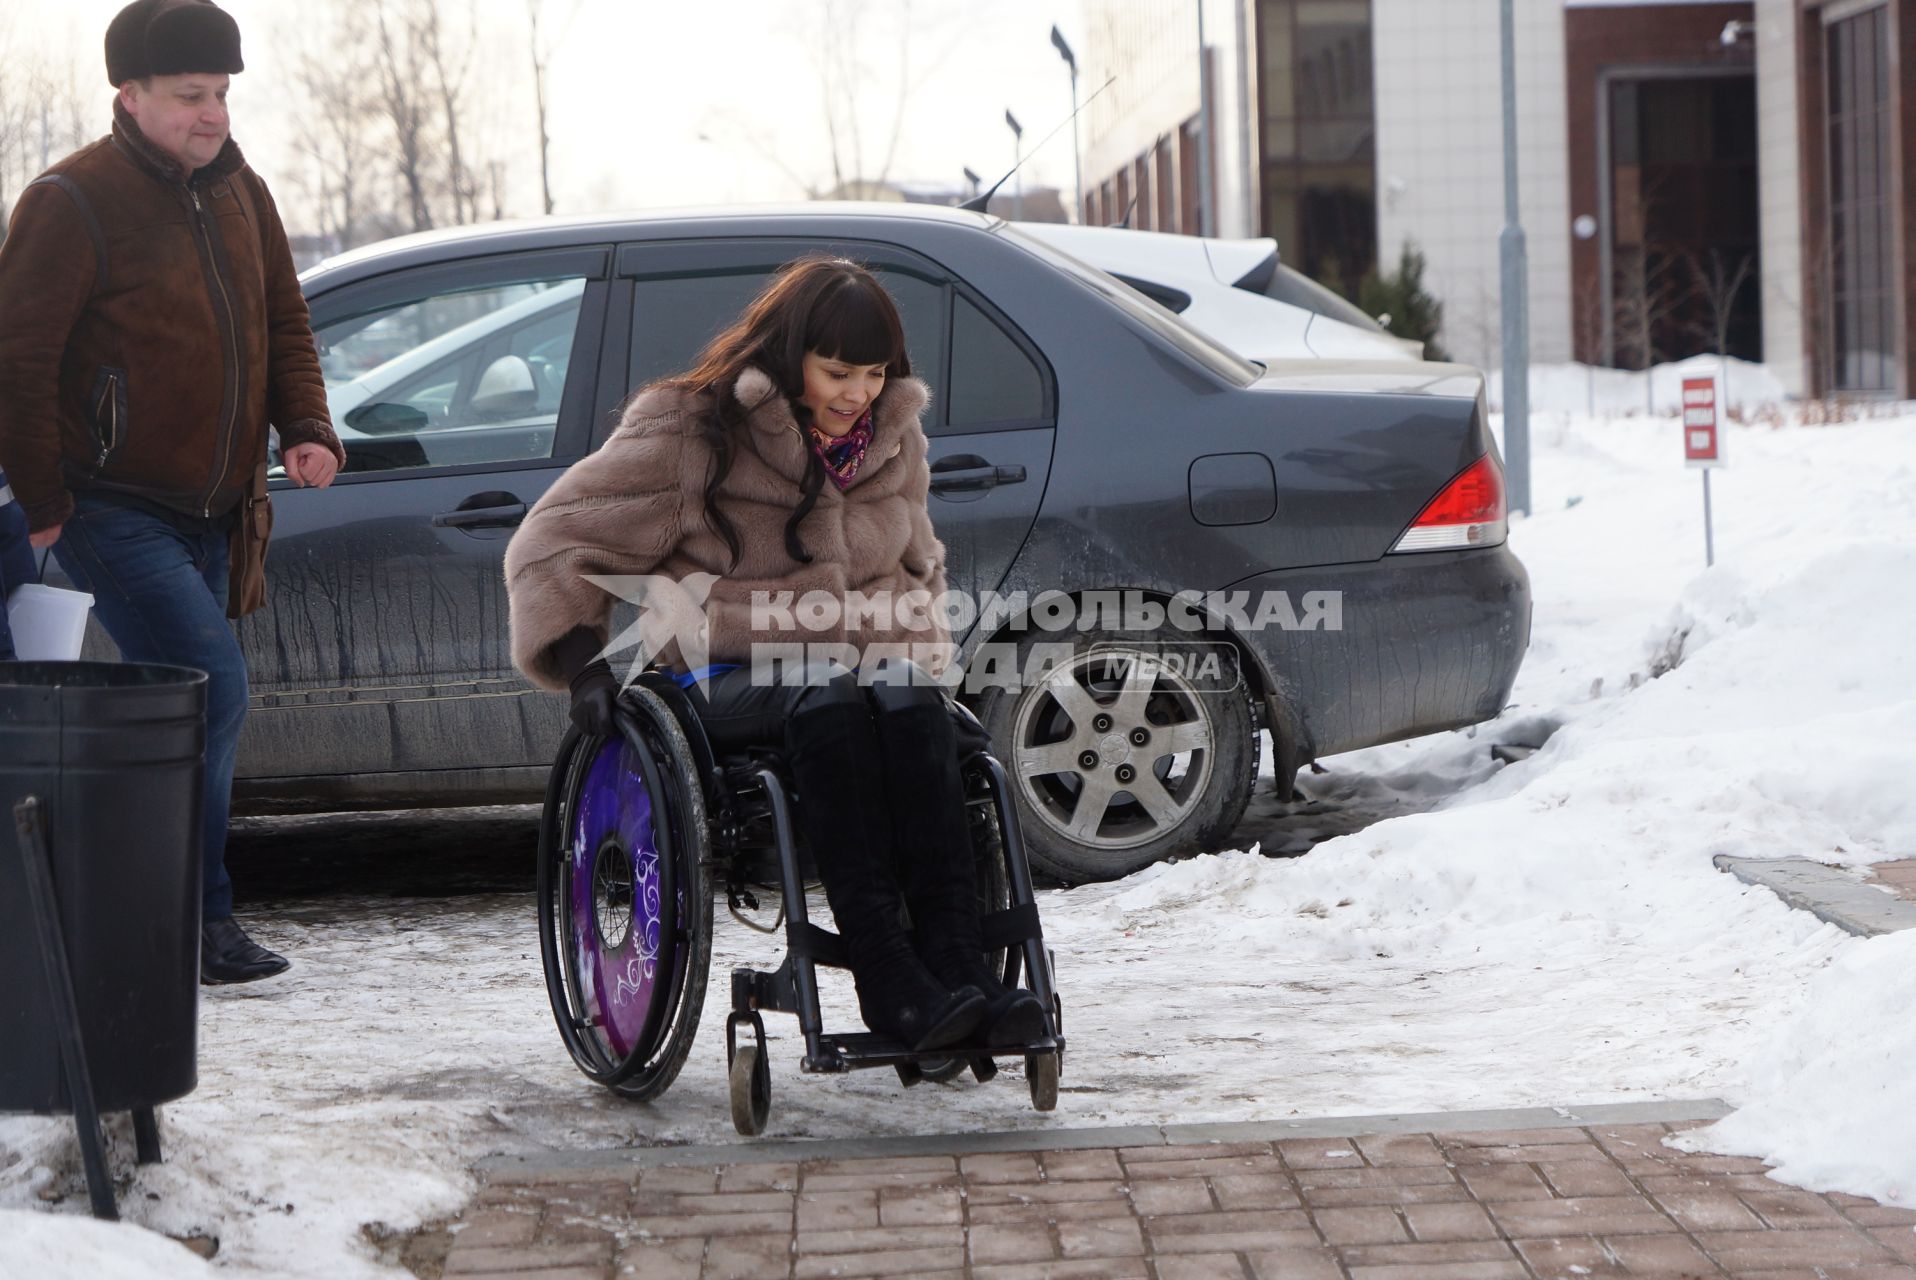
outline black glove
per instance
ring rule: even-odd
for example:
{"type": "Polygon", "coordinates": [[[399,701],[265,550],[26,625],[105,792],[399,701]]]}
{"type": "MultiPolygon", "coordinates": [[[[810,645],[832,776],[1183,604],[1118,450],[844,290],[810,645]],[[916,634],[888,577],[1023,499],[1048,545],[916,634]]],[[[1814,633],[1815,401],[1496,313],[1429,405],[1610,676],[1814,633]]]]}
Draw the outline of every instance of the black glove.
{"type": "Polygon", "coordinates": [[[961,704],[953,700],[948,703],[951,720],[954,727],[958,760],[963,761],[979,751],[989,751],[991,746],[989,735],[975,715],[961,704]]]}
{"type": "Polygon", "coordinates": [[[616,736],[615,709],[620,691],[619,682],[606,662],[600,660],[589,663],[574,674],[570,681],[571,698],[570,719],[584,733],[601,737],[616,736]]]}

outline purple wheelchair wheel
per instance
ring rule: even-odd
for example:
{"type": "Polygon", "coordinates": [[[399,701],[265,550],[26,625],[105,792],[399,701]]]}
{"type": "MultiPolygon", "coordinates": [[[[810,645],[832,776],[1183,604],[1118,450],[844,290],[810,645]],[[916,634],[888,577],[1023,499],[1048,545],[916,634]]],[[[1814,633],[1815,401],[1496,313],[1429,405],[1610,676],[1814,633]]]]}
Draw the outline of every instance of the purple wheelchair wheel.
{"type": "MultiPolygon", "coordinates": [[[[662,910],[660,853],[653,823],[653,803],[634,745],[624,740],[604,742],[587,769],[572,816],[567,858],[570,960],[581,999],[592,1012],[591,1029],[609,1058],[623,1062],[643,1041],[653,1018],[654,999],[660,986],[660,941],[671,942],[671,930],[662,910]]],[[[675,967],[675,957],[666,956],[668,972],[675,967]]]]}
{"type": "Polygon", "coordinates": [[[709,963],[711,902],[704,864],[708,838],[703,798],[690,748],[669,709],[647,690],[635,687],[623,695],[620,736],[608,740],[568,734],[552,773],[541,827],[538,900],[541,947],[549,996],[563,1041],[581,1072],[625,1096],[645,1101],[662,1093],[677,1075],[696,1032],[709,963]]]}

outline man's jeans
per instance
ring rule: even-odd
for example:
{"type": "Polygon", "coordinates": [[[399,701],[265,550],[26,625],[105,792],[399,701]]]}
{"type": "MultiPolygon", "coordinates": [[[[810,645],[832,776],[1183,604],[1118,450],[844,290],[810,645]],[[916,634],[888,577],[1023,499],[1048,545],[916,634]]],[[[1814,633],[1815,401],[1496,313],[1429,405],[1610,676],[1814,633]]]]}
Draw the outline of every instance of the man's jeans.
{"type": "MultiPolygon", "coordinates": [[[[14,646],[5,611],[5,601],[15,587],[35,581],[35,557],[28,543],[27,517],[19,504],[0,498],[0,661],[9,661],[15,658],[14,646]]],[[[4,493],[4,477],[0,477],[0,493],[4,493]]]]}
{"type": "Polygon", "coordinates": [[[231,790],[240,730],[248,704],[247,676],[239,644],[227,619],[228,541],[225,532],[188,534],[157,514],[88,495],[76,495],[76,505],[54,550],[74,585],[94,594],[94,612],[126,661],[163,663],[199,669],[207,674],[207,737],[202,832],[203,920],[214,921],[232,915],[232,888],[224,864],[231,790]]]}

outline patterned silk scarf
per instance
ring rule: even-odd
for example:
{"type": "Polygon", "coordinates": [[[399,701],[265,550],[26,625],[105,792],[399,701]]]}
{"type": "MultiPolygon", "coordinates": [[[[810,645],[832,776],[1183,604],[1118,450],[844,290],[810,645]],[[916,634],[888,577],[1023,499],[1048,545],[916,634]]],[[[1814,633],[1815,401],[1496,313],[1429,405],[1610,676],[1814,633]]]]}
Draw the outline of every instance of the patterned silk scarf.
{"type": "Polygon", "coordinates": [[[872,410],[868,408],[851,430],[841,437],[834,437],[812,424],[807,425],[810,444],[825,465],[827,472],[840,491],[848,487],[857,474],[873,437],[872,410]]]}

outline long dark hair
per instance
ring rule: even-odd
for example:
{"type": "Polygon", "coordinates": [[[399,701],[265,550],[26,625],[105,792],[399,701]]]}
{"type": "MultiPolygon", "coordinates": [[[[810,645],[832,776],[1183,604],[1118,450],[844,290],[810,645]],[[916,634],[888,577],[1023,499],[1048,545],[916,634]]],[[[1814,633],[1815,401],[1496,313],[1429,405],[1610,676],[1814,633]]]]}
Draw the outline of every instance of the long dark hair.
{"type": "MultiPolygon", "coordinates": [[[[762,404],[741,405],[732,390],[746,367],[763,369],[790,403],[801,426],[809,425],[810,411],[798,401],[804,390],[803,360],[808,351],[855,365],[884,364],[887,379],[911,376],[904,333],[894,300],[868,269],[848,259],[813,254],[782,266],[734,324],[713,338],[689,371],[664,380],[662,385],[710,395],[711,409],[703,428],[716,460],[704,492],[706,514],[728,547],[735,568],[743,552],[735,529],[717,505],[718,490],[730,470],[750,413],[762,404]]],[[[813,510],[825,479],[824,466],[806,442],[807,470],[799,489],[800,499],[783,532],[788,553],[802,564],[813,560],[798,537],[799,523],[813,510]]]]}

